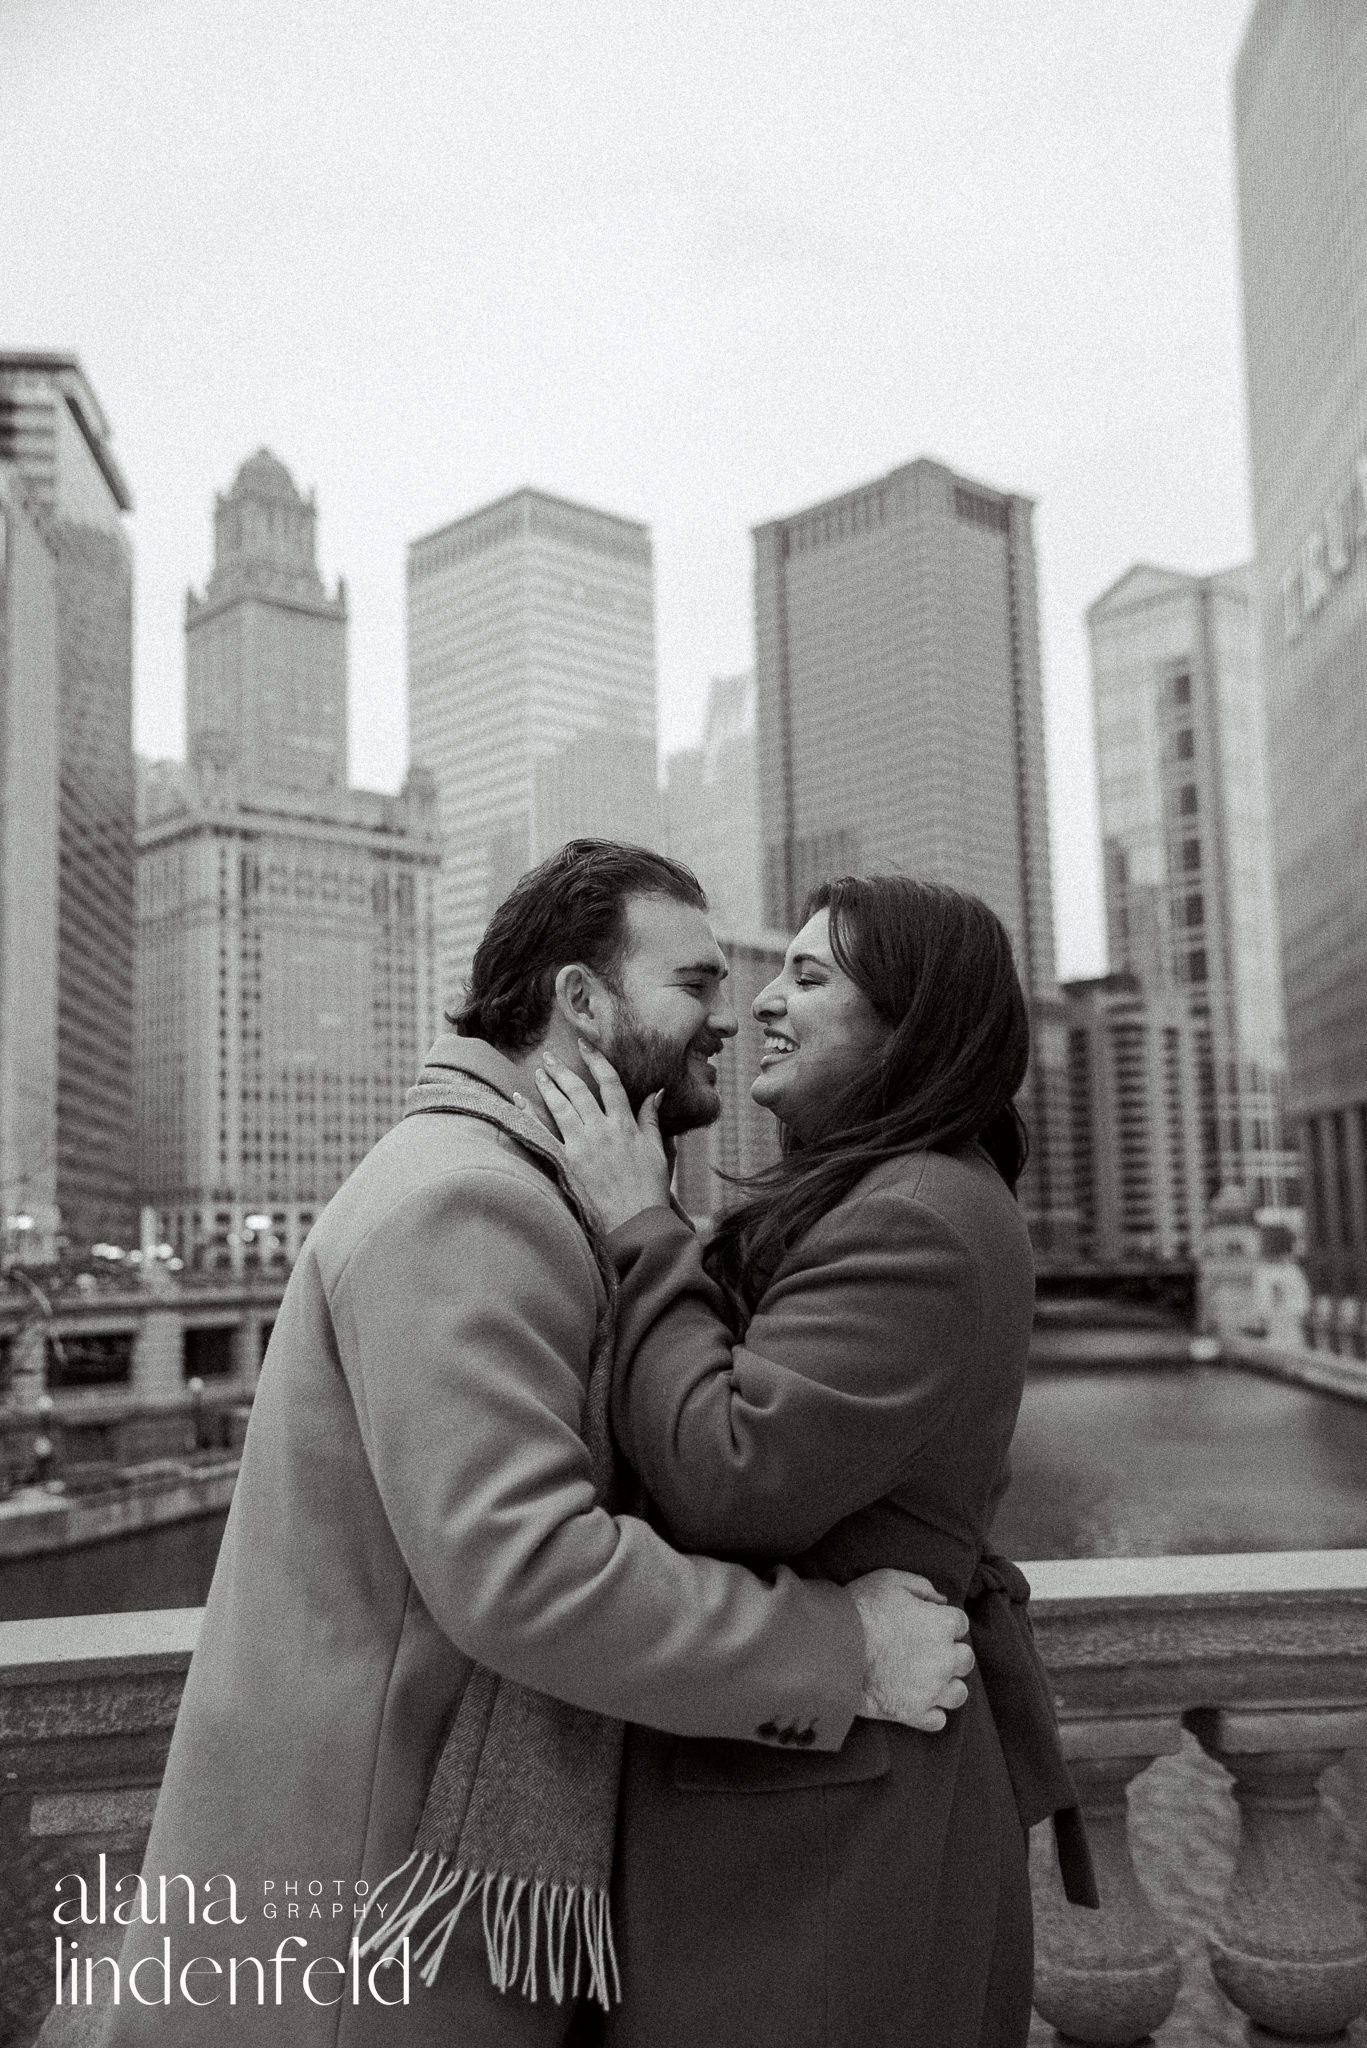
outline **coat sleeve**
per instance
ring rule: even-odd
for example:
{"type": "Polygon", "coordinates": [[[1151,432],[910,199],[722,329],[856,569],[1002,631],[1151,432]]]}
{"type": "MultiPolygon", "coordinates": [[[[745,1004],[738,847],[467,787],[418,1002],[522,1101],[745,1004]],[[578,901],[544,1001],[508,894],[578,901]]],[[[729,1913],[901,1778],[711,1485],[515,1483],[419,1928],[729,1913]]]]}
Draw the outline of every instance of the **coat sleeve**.
{"type": "Polygon", "coordinates": [[[979,1301],[975,1259],[960,1234],[928,1205],[894,1188],[858,1195],[827,1215],[782,1266],[740,1344],[735,1343],[693,1232],[663,1207],[642,1212],[610,1238],[621,1283],[613,1421],[621,1444],[676,1541],[688,1546],[765,1557],[797,1556],[845,1517],[891,1492],[932,1437],[944,1431],[970,1378],[979,1343],[979,1301]]]}
{"type": "Polygon", "coordinates": [[[864,1671],[863,1635],[853,1604],[842,1589],[780,1571],[770,1580],[713,1559],[680,1555],[640,1518],[610,1516],[594,1500],[587,1449],[579,1432],[597,1304],[593,1263],[581,1235],[555,1195],[497,1167],[452,1174],[409,1197],[361,1241],[332,1290],[333,1324],[377,1489],[414,1583],[437,1622],[462,1651],[503,1674],[590,1710],[684,1734],[754,1738],[777,1725],[811,1727],[814,1748],[839,1748],[858,1708],[864,1671]]]}

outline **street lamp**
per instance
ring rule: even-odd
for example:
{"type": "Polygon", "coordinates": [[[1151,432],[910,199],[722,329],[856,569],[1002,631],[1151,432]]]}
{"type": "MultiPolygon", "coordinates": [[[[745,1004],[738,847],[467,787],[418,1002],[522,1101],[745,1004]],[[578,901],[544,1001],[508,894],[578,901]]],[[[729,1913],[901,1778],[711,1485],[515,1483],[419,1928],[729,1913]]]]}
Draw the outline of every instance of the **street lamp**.
{"type": "MultiPolygon", "coordinates": [[[[31,1405],[31,1392],[34,1384],[44,1389],[46,1368],[43,1352],[48,1340],[60,1367],[65,1371],[68,1362],[62,1341],[54,1326],[52,1303],[47,1293],[18,1260],[5,1260],[2,1270],[5,1282],[17,1284],[28,1297],[30,1308],[14,1340],[15,1363],[11,1373],[11,1391],[21,1408],[31,1405]],[[32,1340],[37,1334],[37,1350],[32,1340]]],[[[49,1413],[52,1403],[44,1390],[37,1395],[38,1406],[47,1401],[49,1413]]],[[[31,1229],[32,1217],[22,1220],[31,1229]]],[[[21,1227],[19,1219],[14,1219],[15,1227],[21,1227]]]]}

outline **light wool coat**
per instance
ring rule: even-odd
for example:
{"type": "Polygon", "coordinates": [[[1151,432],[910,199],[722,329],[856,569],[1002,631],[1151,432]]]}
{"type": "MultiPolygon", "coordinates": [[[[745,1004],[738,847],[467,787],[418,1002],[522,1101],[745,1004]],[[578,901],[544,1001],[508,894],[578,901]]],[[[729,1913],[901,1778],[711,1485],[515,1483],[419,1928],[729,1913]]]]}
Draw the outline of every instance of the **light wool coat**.
{"type": "MultiPolygon", "coordinates": [[[[591,1253],[552,1179],[510,1136],[470,1116],[410,1115],[377,1146],[319,1218],[289,1281],[261,1375],[233,1505],[176,1729],[146,1860],[147,1876],[233,1874],[246,1924],[135,1927],[124,1950],[124,1971],[170,1936],[176,1966],[196,1955],[223,1965],[191,1975],[191,1991],[216,2002],[198,2010],[174,1986],[169,2007],[124,2002],[108,2017],[107,2048],[224,2042],[310,2048],[559,2042],[568,2015],[490,1989],[476,1914],[468,1914],[433,1992],[413,1978],[410,2004],[386,2009],[370,1998],[314,2005],[300,1987],[309,1960],[346,1955],[357,1880],[374,1885],[407,1857],[432,1771],[473,1660],[585,1708],[682,1734],[775,1742],[799,1728],[814,1749],[837,1750],[854,1720],[863,1678],[863,1638],[851,1598],[836,1586],[680,1554],[642,1521],[595,1507],[580,1418],[603,1286],[591,1253]],[[226,1964],[234,1954],[272,1957],[283,1935],[303,1937],[258,2006],[254,1968],[238,1974],[238,2004],[228,2006],[226,1964]],[[280,1903],[280,1918],[263,1919],[263,1899],[280,1903]]],[[[482,1041],[441,1038],[425,1071],[438,1080],[454,1068],[511,1097],[515,1070],[482,1041]]],[[[314,1993],[337,1995],[336,1967],[319,1965],[314,1993]]]]}

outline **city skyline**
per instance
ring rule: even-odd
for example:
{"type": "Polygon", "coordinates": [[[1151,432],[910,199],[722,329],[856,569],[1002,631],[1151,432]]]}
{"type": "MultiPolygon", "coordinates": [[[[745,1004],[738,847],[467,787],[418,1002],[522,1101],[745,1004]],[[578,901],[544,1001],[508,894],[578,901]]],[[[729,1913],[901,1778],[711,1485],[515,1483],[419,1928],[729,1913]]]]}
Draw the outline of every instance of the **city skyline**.
{"type": "Polygon", "coordinates": [[[809,8],[777,28],[724,14],[627,38],[621,8],[597,1],[571,36],[515,4],[492,24],[402,16],[382,44],[380,11],[358,6],[343,36],[320,36],[312,8],[283,25],[254,7],[198,10],[192,30],[169,9],[70,3],[6,10],[14,112],[2,150],[14,208],[10,338],[78,350],[117,420],[119,454],[137,481],[139,748],[178,752],[178,612],[185,584],[204,580],[199,507],[245,447],[267,441],[329,508],[319,550],[328,581],[345,568],[352,603],[352,779],[393,787],[401,777],[403,546],[409,536],[525,484],[640,518],[656,536],[662,750],[697,741],[709,679],[750,665],[748,528],[925,453],[1037,500],[1061,972],[1099,966],[1101,925],[1082,608],[1132,558],[1214,568],[1249,552],[1227,87],[1246,0],[1203,10],[1062,6],[1044,22],[966,26],[956,9],[861,6],[839,29],[809,8]],[[431,61],[400,77],[391,52],[412,40],[431,61]],[[156,113],[172,94],[188,118],[171,129],[156,113]],[[41,223],[45,261],[24,253],[41,223]],[[125,120],[151,142],[124,148],[125,120]]]}

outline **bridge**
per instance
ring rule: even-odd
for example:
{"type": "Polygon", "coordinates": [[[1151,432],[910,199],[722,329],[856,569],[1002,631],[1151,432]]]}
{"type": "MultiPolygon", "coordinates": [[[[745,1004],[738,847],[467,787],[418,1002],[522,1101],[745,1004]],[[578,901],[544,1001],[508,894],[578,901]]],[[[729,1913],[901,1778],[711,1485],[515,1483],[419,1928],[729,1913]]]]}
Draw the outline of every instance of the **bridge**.
{"type": "MultiPolygon", "coordinates": [[[[1361,2038],[1345,2032],[1367,2008],[1367,1933],[1362,1916],[1367,1847],[1367,1550],[1253,1555],[1087,1560],[1028,1565],[1037,1635],[1057,1690],[1061,1728],[1089,1822],[1104,1906],[1093,1914],[1063,1901],[1044,1828],[1031,1847],[1038,1935],[1033,2043],[1132,2044],[1152,2038],[1163,2048],[1288,2040],[1328,2044],[1361,2038]]],[[[77,2039],[66,2013],[43,2020],[53,1992],[53,1883],[72,1869],[92,1875],[103,1850],[113,1877],[139,1865],[200,1610],[0,1623],[0,2048],[54,2048],[77,2039]]]]}

